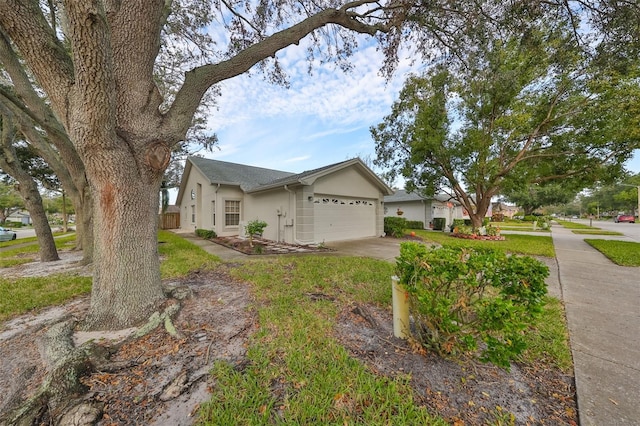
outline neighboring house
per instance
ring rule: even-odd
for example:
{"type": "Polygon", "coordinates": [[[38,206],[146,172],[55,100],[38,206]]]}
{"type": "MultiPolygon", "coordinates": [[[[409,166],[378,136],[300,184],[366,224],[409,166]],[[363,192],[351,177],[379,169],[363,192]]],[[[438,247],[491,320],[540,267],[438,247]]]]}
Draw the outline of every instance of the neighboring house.
{"type": "Polygon", "coordinates": [[[498,214],[502,214],[506,218],[512,219],[520,210],[518,206],[508,205],[501,202],[492,203],[492,212],[498,214]]]}
{"type": "Polygon", "coordinates": [[[194,157],[188,157],[176,201],[180,209],[180,224],[182,229],[201,228],[213,230],[220,236],[244,235],[244,225],[251,220],[262,220],[268,223],[263,235],[266,239],[301,244],[310,244],[383,235],[384,197],[393,191],[382,181],[359,159],[353,159],[297,174],[233,163],[194,157]]]}
{"type": "Polygon", "coordinates": [[[7,215],[6,221],[21,223],[24,225],[30,225],[31,223],[31,218],[29,212],[25,210],[21,210],[11,213],[8,217],[7,215]]]}
{"type": "Polygon", "coordinates": [[[442,194],[438,194],[431,198],[424,197],[414,193],[409,193],[404,190],[396,190],[395,194],[384,197],[385,212],[385,216],[398,216],[403,217],[410,221],[420,221],[424,223],[425,229],[429,229],[433,224],[433,218],[445,218],[445,228],[453,223],[453,219],[468,219],[468,215],[464,216],[464,211],[458,202],[454,200],[448,195],[442,194]]]}

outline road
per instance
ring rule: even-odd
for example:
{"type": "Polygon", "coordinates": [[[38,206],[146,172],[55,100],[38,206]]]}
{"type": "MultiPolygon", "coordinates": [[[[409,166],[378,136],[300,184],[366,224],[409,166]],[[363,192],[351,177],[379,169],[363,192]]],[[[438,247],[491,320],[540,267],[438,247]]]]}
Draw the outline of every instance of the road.
{"type": "Polygon", "coordinates": [[[610,236],[597,235],[589,236],[589,238],[603,238],[622,239],[631,241],[640,242],[640,223],[615,223],[612,221],[581,219],[571,219],[571,222],[575,222],[599,228],[610,231],[615,231],[623,233],[625,237],[621,238],[614,238],[610,236]]]}

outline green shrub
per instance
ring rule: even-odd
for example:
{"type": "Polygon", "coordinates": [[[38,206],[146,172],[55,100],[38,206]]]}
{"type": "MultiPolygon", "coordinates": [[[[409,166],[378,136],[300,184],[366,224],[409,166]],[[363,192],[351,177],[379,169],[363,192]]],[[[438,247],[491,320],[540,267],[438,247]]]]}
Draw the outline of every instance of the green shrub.
{"type": "Polygon", "coordinates": [[[407,227],[407,222],[405,218],[397,217],[384,217],[384,230],[385,234],[394,237],[398,238],[404,236],[404,231],[407,227]]]}
{"type": "Polygon", "coordinates": [[[450,227],[451,232],[453,232],[455,228],[458,228],[465,225],[465,220],[463,219],[453,219],[453,221],[450,227]]]}
{"type": "Polygon", "coordinates": [[[245,228],[245,233],[249,236],[250,246],[253,247],[253,240],[254,236],[262,236],[263,233],[268,224],[265,222],[257,219],[255,220],[249,221],[245,228]]]}
{"type": "Polygon", "coordinates": [[[424,229],[424,222],[422,221],[411,221],[407,220],[406,223],[406,228],[409,229],[424,229]]]}
{"type": "Polygon", "coordinates": [[[527,215],[523,217],[523,221],[528,222],[536,222],[538,219],[538,217],[533,215],[527,215]]]}
{"type": "Polygon", "coordinates": [[[550,225],[550,220],[549,218],[545,216],[540,216],[542,217],[536,217],[536,221],[535,221],[537,228],[544,229],[549,229],[550,225]]]}
{"type": "Polygon", "coordinates": [[[200,229],[196,229],[195,234],[196,232],[196,235],[204,239],[209,239],[216,238],[217,236],[216,232],[212,230],[200,229]]]}
{"type": "Polygon", "coordinates": [[[446,218],[436,217],[432,220],[434,230],[439,230],[444,231],[446,224],[446,218]]]}
{"type": "Polygon", "coordinates": [[[414,338],[425,347],[445,356],[453,356],[464,353],[474,353],[482,360],[509,369],[510,361],[526,349],[523,332],[536,316],[541,312],[547,290],[545,280],[549,273],[547,266],[531,257],[511,255],[492,249],[475,249],[445,246],[441,248],[430,250],[424,245],[413,242],[401,243],[400,255],[397,259],[396,274],[409,293],[411,314],[415,322],[412,332],[414,338]]]}

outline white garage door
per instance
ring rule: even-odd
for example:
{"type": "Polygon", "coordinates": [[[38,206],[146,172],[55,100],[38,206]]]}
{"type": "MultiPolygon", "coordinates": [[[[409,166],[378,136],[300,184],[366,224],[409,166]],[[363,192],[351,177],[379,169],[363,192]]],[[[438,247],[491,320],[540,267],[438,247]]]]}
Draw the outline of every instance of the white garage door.
{"type": "Polygon", "coordinates": [[[335,241],[367,237],[376,235],[376,200],[340,197],[328,195],[316,195],[314,198],[314,234],[316,242],[329,241],[335,241]]]}

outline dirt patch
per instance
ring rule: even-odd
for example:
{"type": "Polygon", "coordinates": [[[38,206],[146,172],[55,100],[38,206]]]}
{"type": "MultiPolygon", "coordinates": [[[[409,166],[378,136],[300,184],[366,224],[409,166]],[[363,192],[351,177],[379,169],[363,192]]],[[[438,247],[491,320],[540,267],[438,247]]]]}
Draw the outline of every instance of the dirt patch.
{"type": "Polygon", "coordinates": [[[333,250],[321,245],[297,245],[280,242],[254,237],[252,242],[248,238],[235,237],[215,237],[211,241],[224,246],[248,255],[262,255],[285,254],[310,253],[317,252],[328,252],[333,250]]]}
{"type": "MultiPolygon", "coordinates": [[[[254,331],[256,324],[255,313],[248,308],[252,300],[248,286],[231,279],[222,271],[197,274],[168,284],[186,286],[193,291],[193,297],[183,301],[183,306],[174,323],[182,336],[176,339],[160,328],[140,338],[130,340],[109,356],[113,364],[123,366],[112,371],[96,373],[82,379],[87,388],[84,400],[104,402],[103,416],[98,425],[121,425],[126,424],[191,425],[194,420],[193,415],[201,403],[208,400],[208,387],[212,385],[208,372],[216,360],[224,360],[235,365],[244,359],[249,335],[254,331]]],[[[84,297],[66,305],[45,310],[37,314],[24,315],[3,324],[0,336],[0,395],[0,416],[34,393],[41,383],[46,370],[41,353],[43,349],[40,344],[43,335],[52,324],[70,315],[81,318],[88,310],[88,298],[84,297]]],[[[113,338],[121,337],[116,332],[92,336],[107,348],[114,343],[113,338]]]]}
{"type": "Polygon", "coordinates": [[[512,365],[510,372],[472,359],[458,360],[448,360],[424,351],[421,347],[393,336],[393,324],[391,312],[371,306],[344,309],[339,318],[337,330],[338,341],[375,373],[393,377],[400,376],[409,377],[418,404],[427,406],[431,412],[439,414],[451,424],[458,426],[467,425],[507,424],[526,425],[578,425],[574,380],[557,369],[524,367],[517,364],[512,365]]]}
{"type": "MultiPolygon", "coordinates": [[[[87,388],[84,400],[103,402],[103,413],[98,425],[142,424],[153,425],[192,425],[199,405],[209,399],[208,389],[215,384],[208,373],[216,360],[224,360],[235,365],[243,365],[250,336],[258,327],[250,287],[229,277],[226,271],[231,265],[223,265],[216,272],[199,273],[166,284],[177,286],[188,286],[194,296],[186,300],[174,323],[181,335],[176,338],[159,329],[143,337],[131,340],[113,352],[109,358],[118,368],[98,372],[82,379],[87,388]]],[[[342,307],[335,336],[352,354],[378,375],[409,377],[416,396],[416,402],[441,415],[454,425],[481,425],[495,423],[513,413],[515,424],[577,424],[573,379],[556,370],[515,365],[509,373],[491,366],[471,361],[459,362],[449,361],[413,348],[408,342],[393,338],[391,314],[386,310],[367,305],[359,306],[359,314],[353,312],[353,305],[342,307]]],[[[83,297],[61,306],[22,316],[1,325],[0,336],[0,415],[31,395],[40,384],[46,371],[41,354],[41,337],[52,324],[67,316],[82,318],[88,307],[88,297],[83,297]]],[[[112,338],[122,337],[108,333],[90,337],[109,348],[112,338]]]]}

